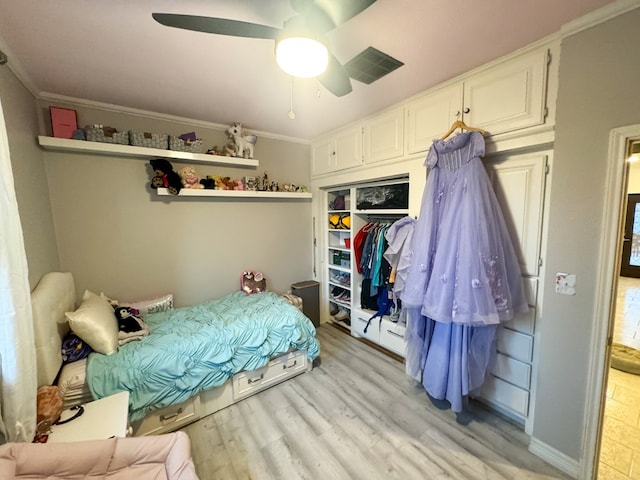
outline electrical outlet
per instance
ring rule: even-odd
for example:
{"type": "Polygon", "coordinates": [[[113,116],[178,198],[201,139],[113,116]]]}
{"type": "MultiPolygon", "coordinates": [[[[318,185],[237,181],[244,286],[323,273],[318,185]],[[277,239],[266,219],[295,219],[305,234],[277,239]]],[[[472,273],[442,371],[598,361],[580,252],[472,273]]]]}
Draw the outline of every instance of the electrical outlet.
{"type": "Polygon", "coordinates": [[[560,294],[569,295],[576,295],[576,275],[558,272],[555,276],[555,292],[560,294]]]}

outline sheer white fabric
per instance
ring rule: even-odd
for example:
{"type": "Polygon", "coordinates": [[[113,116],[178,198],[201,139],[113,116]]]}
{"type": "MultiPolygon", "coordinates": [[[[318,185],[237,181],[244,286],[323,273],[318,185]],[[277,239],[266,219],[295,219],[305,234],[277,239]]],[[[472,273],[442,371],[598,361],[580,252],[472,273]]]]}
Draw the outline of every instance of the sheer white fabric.
{"type": "Polygon", "coordinates": [[[37,379],[36,380],[36,361],[27,263],[13,180],[7,134],[2,106],[0,102],[0,432],[6,441],[32,441],[35,432],[37,379]]]}

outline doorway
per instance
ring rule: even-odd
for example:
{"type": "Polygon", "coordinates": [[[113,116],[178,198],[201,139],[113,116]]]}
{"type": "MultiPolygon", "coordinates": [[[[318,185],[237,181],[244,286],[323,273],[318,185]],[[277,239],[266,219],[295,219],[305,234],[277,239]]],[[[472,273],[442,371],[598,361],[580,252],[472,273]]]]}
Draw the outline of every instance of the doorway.
{"type": "Polygon", "coordinates": [[[622,480],[637,478],[640,474],[640,376],[618,361],[618,349],[620,345],[636,349],[640,347],[640,166],[639,157],[633,159],[635,150],[640,151],[640,125],[612,131],[608,182],[607,211],[611,212],[603,237],[600,299],[606,302],[606,306],[601,303],[596,310],[598,319],[609,319],[595,324],[594,336],[600,358],[595,360],[594,365],[598,365],[599,370],[592,370],[594,385],[598,384],[598,375],[601,382],[594,392],[590,418],[596,418],[597,428],[591,430],[588,422],[586,445],[593,441],[594,453],[593,478],[622,480]],[[589,432],[593,435],[592,440],[588,439],[589,432]]]}
{"type": "MultiPolygon", "coordinates": [[[[640,172],[636,164],[638,164],[638,159],[633,160],[629,160],[627,180],[627,204],[624,225],[624,235],[622,249],[620,275],[625,277],[640,278],[640,190],[636,193],[637,188],[636,186],[640,181],[640,172]]],[[[628,159],[634,159],[634,155],[630,155],[628,159]]]]}

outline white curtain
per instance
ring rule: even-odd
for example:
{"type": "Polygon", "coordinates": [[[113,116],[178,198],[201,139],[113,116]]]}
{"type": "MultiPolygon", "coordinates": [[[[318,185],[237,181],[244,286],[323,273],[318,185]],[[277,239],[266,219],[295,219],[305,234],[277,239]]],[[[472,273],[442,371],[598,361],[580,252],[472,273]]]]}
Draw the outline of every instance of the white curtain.
{"type": "Polygon", "coordinates": [[[36,360],[27,263],[13,179],[8,140],[3,111],[0,102],[0,434],[0,440],[9,441],[32,441],[35,432],[37,379],[36,374],[36,360]]]}

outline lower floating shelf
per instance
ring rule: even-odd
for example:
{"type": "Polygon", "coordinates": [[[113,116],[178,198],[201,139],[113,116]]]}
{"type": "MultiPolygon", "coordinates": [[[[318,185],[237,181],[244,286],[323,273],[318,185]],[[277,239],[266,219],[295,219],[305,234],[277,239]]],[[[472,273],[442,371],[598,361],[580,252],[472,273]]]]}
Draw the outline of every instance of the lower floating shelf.
{"type": "Polygon", "coordinates": [[[168,189],[164,188],[158,188],[156,193],[160,196],[185,197],[189,196],[206,197],[225,197],[248,198],[269,198],[292,199],[305,199],[312,198],[311,192],[281,192],[261,191],[239,190],[225,190],[203,189],[182,189],[178,195],[173,195],[169,193],[168,189]]]}

